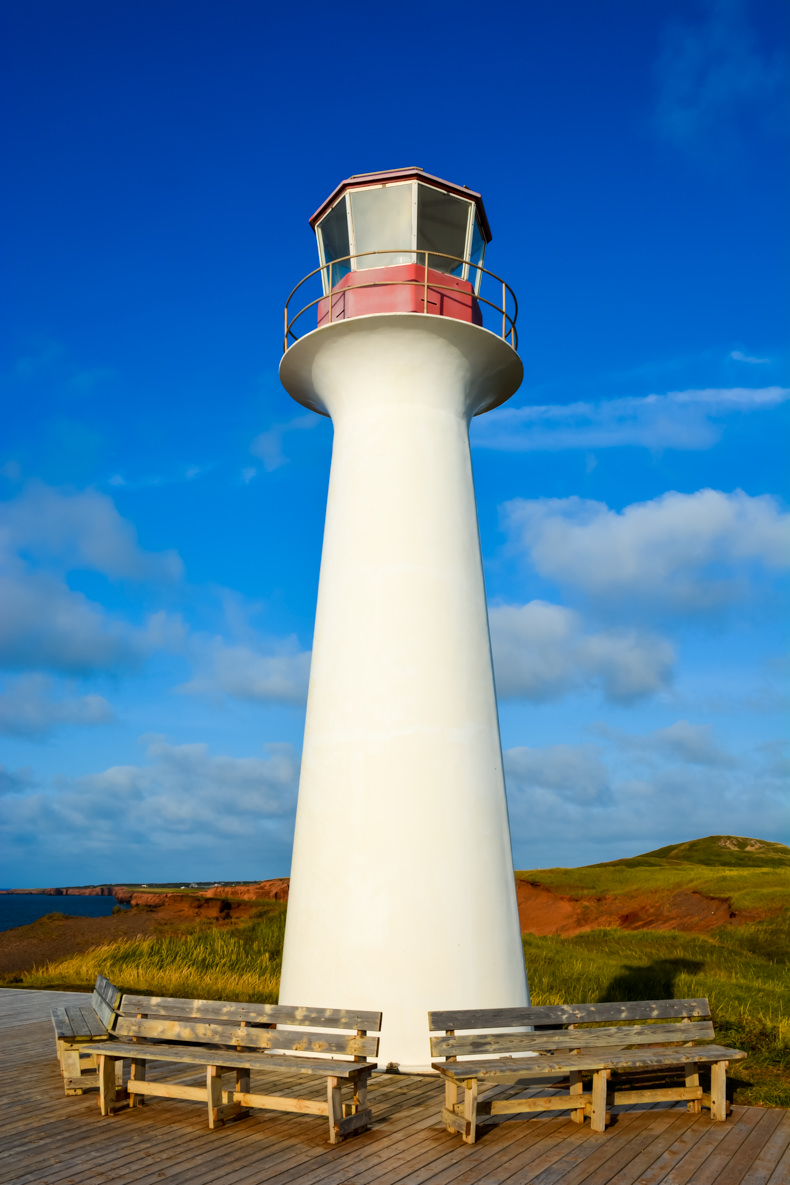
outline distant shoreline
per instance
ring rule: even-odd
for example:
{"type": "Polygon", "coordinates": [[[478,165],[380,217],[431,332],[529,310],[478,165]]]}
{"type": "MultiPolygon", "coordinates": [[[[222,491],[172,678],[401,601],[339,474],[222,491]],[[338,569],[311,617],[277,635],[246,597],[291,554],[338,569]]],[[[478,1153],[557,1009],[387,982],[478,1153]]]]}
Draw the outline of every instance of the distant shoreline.
{"type": "Polygon", "coordinates": [[[0,889],[0,895],[37,895],[60,896],[116,896],[116,890],[126,892],[128,886],[103,884],[99,885],[44,888],[0,889]]]}

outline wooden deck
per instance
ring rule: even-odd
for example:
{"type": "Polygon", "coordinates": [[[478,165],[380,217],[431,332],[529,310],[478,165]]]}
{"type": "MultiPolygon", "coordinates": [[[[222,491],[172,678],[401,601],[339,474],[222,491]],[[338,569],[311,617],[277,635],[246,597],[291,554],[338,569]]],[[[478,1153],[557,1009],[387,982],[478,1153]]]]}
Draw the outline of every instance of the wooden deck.
{"type": "MultiPolygon", "coordinates": [[[[186,1185],[476,1185],[742,1185],[790,1185],[790,1112],[737,1106],[726,1124],[713,1124],[706,1115],[688,1115],[683,1104],[615,1109],[613,1125],[601,1135],[555,1114],[539,1115],[529,1121],[504,1119],[471,1148],[446,1132],[437,1120],[444,1090],[437,1079],[374,1075],[370,1092],[375,1127],[333,1149],[326,1141],[326,1122],[316,1117],[258,1112],[214,1132],[208,1131],[204,1106],[154,1098],[143,1107],[103,1120],[98,1113],[95,1093],[64,1097],[48,1012],[52,1003],[77,1002],[73,993],[19,991],[0,989],[0,1090],[0,1180],[5,1185],[152,1185],[169,1182],[186,1185]]],[[[270,1071],[258,1077],[260,1086],[276,1077],[270,1071]]],[[[179,1080],[189,1082],[196,1078],[187,1067],[179,1080]]]]}

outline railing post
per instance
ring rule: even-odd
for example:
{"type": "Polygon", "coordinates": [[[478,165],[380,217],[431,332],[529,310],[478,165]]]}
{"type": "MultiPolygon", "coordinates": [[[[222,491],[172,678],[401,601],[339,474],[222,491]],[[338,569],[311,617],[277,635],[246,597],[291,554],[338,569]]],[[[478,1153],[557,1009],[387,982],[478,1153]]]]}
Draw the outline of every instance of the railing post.
{"type": "Polygon", "coordinates": [[[502,283],[502,292],[503,302],[502,311],[503,315],[502,324],[502,336],[504,341],[506,338],[506,286],[504,280],[502,283]]]}
{"type": "Polygon", "coordinates": [[[428,314],[428,257],[429,259],[427,248],[425,254],[424,286],[424,313],[428,314]]]}
{"type": "Polygon", "coordinates": [[[332,280],[333,264],[331,261],[329,265],[328,288],[329,310],[329,320],[332,324],[333,316],[332,280]]]}

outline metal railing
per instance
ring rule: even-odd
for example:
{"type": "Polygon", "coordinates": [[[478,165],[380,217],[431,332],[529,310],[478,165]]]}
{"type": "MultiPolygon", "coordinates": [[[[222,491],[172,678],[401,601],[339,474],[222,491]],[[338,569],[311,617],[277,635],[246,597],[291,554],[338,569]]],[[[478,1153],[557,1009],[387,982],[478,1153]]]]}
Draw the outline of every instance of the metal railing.
{"type": "MultiPolygon", "coordinates": [[[[484,275],[501,285],[502,305],[476,293],[472,298],[501,315],[501,338],[508,341],[515,350],[518,346],[518,336],[515,325],[518,311],[517,299],[512,289],[500,277],[467,259],[432,250],[399,248],[356,253],[338,258],[313,270],[296,285],[287,298],[284,311],[284,353],[298,338],[292,327],[309,310],[324,301],[328,301],[329,323],[333,322],[333,305],[337,298],[360,289],[390,286],[409,286],[423,288],[423,313],[440,317],[444,314],[428,312],[428,291],[446,291],[457,296],[469,295],[453,285],[438,283],[430,276],[429,258],[442,258],[465,264],[480,274],[481,284],[484,275]],[[391,280],[373,279],[367,282],[357,280],[367,269],[351,271],[350,262],[361,257],[377,255],[388,256],[405,254],[412,256],[424,255],[424,273],[422,278],[407,278],[391,280]],[[289,317],[291,301],[302,286],[320,273],[325,292],[302,307],[293,317],[289,317]],[[346,262],[350,267],[342,274],[355,276],[355,283],[333,292],[333,269],[346,262]],[[507,307],[508,293],[512,299],[512,316],[507,307]]],[[[400,264],[383,266],[409,266],[400,264]]]]}

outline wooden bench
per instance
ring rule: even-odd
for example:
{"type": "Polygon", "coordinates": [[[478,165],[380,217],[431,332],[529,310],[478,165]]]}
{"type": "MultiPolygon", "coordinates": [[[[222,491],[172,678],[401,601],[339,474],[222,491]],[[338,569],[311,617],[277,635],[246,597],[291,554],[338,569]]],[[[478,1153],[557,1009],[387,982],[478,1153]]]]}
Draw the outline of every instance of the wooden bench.
{"type": "Polygon", "coordinates": [[[90,1005],[72,1005],[52,1007],[51,1012],[56,1038],[56,1049],[65,1088],[66,1095],[82,1094],[86,1089],[99,1087],[98,1068],[95,1050],[86,1049],[88,1044],[107,1040],[114,1026],[121,992],[103,976],[98,974],[90,1005]]]}
{"type": "Polygon", "coordinates": [[[381,1014],[374,1012],[123,995],[114,1029],[104,1042],[88,1047],[97,1058],[102,1115],[112,1114],[123,1106],[141,1106],[146,1095],[206,1102],[211,1129],[254,1108],[328,1116],[330,1144],[367,1127],[373,1118],[367,1104],[367,1079],[376,1066],[365,1059],[377,1057],[381,1014]],[[282,1075],[326,1078],[326,1100],[250,1093],[250,1071],[265,1069],[282,1075]],[[153,1061],[206,1067],[206,1085],[198,1087],[146,1078],[146,1066],[153,1061]],[[116,1084],[115,1063],[124,1059],[131,1060],[130,1076],[124,1087],[116,1084]],[[234,1088],[223,1090],[222,1076],[235,1073],[234,1088]],[[340,1093],[344,1086],[351,1089],[352,1097],[344,1103],[340,1093]]]}
{"type": "Polygon", "coordinates": [[[574,1122],[581,1123],[589,1115],[593,1131],[604,1131],[610,1117],[607,1108],[611,1105],[686,1099],[689,1110],[698,1112],[703,1105],[710,1108],[712,1120],[726,1120],[726,1072],[729,1061],[747,1057],[744,1052],[715,1045],[696,1046],[695,1041],[710,1041],[714,1036],[707,999],[693,999],[433,1012],[429,1013],[429,1030],[443,1034],[431,1037],[431,1054],[448,1059],[432,1065],[445,1078],[445,1107],[441,1112],[447,1131],[460,1132],[465,1142],[475,1143],[479,1123],[494,1116],[554,1110],[571,1110],[574,1122]],[[566,1080],[553,1085],[568,1086],[567,1093],[535,1098],[478,1100],[478,1088],[550,1077],[566,1080]],[[711,1066],[711,1091],[704,1094],[699,1079],[700,1065],[711,1066]],[[666,1085],[667,1077],[683,1074],[683,1085],[666,1085]],[[533,1051],[535,1057],[518,1057],[533,1051]]]}

